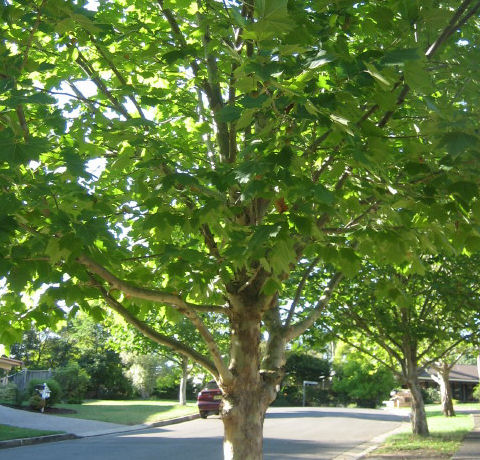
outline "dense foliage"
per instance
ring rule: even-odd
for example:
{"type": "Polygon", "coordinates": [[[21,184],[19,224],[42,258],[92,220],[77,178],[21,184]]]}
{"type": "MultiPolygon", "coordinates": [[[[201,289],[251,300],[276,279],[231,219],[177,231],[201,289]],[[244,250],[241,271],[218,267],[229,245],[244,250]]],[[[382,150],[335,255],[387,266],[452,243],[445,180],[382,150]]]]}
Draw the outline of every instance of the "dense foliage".
{"type": "Polygon", "coordinates": [[[332,381],[332,389],[335,395],[336,399],[346,405],[353,403],[360,407],[369,407],[374,408],[382,405],[382,402],[389,399],[391,391],[398,385],[391,370],[382,366],[377,366],[371,360],[367,360],[352,352],[343,362],[339,362],[334,365],[335,374],[332,381]]]}
{"type": "Polygon", "coordinates": [[[82,0],[23,1],[1,2],[0,45],[0,210],[0,275],[7,279],[0,306],[0,341],[12,343],[32,321],[53,325],[64,316],[66,304],[72,316],[80,308],[101,321],[105,302],[148,337],[203,365],[218,381],[224,392],[225,456],[232,458],[260,458],[263,415],[283,376],[286,343],[302,334],[321,316],[324,306],[343,278],[355,275],[365,257],[401,265],[407,273],[422,273],[425,269],[420,253],[442,250],[450,253],[475,250],[479,245],[478,223],[479,139],[477,129],[479,93],[478,15],[480,3],[473,0],[455,1],[258,0],[254,1],[172,0],[88,3],[82,0]],[[302,289],[311,271],[336,269],[316,303],[303,302],[302,289]],[[162,329],[182,316],[196,327],[194,343],[162,329]],[[208,328],[209,321],[218,324],[230,347],[226,359],[208,328]],[[292,279],[299,279],[298,290],[291,297],[287,287],[292,279]]]}

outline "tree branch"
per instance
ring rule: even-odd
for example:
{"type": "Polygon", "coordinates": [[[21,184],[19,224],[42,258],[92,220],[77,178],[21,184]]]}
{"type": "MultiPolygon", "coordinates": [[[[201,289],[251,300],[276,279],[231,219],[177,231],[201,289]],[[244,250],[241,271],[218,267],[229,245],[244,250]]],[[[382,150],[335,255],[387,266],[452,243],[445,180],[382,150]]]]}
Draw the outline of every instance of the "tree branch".
{"type": "Polygon", "coordinates": [[[131,117],[127,111],[119,101],[113,95],[100,78],[99,78],[94,70],[78,48],[76,48],[78,52],[78,56],[76,60],[78,64],[91,79],[100,91],[111,101],[115,108],[115,110],[125,117],[126,119],[130,119],[131,117]]]}
{"type": "MultiPolygon", "coordinates": [[[[119,81],[124,87],[128,87],[128,84],[126,80],[115,65],[108,55],[105,53],[92,34],[89,34],[91,39],[100,55],[101,55],[108,64],[116,76],[119,81]]],[[[139,115],[143,119],[145,119],[145,116],[141,107],[138,103],[134,95],[128,95],[128,97],[134,105],[139,115]]]]}
{"type": "Polygon", "coordinates": [[[319,300],[308,316],[303,320],[290,326],[286,331],[286,339],[289,341],[299,336],[315,323],[328,303],[338,285],[345,276],[340,272],[336,272],[332,277],[319,300]]]}
{"type": "Polygon", "coordinates": [[[158,344],[166,346],[176,352],[188,357],[201,365],[207,370],[216,378],[218,378],[218,372],[213,362],[211,362],[208,358],[186,345],[155,330],[129,312],[122,304],[115,299],[91,276],[96,286],[99,290],[102,296],[110,307],[121,316],[130,324],[135,327],[138,331],[158,344]]]}
{"type": "Polygon", "coordinates": [[[300,299],[303,290],[307,280],[310,274],[320,260],[320,257],[316,257],[311,263],[304,272],[301,281],[297,287],[295,295],[289,310],[288,315],[286,319],[284,327],[287,328],[290,326],[294,313],[300,299]]]}
{"type": "Polygon", "coordinates": [[[112,287],[121,291],[127,295],[133,297],[158,303],[166,304],[171,306],[182,312],[185,310],[202,312],[225,313],[226,309],[222,306],[210,305],[197,305],[186,301],[179,296],[161,291],[147,289],[138,287],[131,284],[118,278],[102,266],[94,261],[86,255],[80,255],[77,260],[81,264],[85,266],[89,271],[97,275],[109,283],[112,287]]]}

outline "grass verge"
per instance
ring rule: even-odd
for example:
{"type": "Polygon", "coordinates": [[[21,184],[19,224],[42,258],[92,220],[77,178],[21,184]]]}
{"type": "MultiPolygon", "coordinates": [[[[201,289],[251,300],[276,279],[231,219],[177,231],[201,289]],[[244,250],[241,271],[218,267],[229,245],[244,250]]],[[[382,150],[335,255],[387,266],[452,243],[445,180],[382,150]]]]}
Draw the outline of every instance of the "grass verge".
{"type": "Polygon", "coordinates": [[[0,425],[0,441],[26,438],[63,433],[65,432],[56,431],[38,430],[24,428],[20,428],[8,425],[0,425]]]}
{"type": "Polygon", "coordinates": [[[182,416],[194,414],[198,411],[195,403],[191,402],[184,406],[178,405],[174,401],[160,400],[119,400],[115,401],[111,400],[95,400],[85,402],[82,404],[58,404],[54,407],[76,410],[76,414],[57,414],[62,416],[108,422],[127,425],[133,425],[147,423],[151,423],[182,416]]]}
{"type": "Polygon", "coordinates": [[[468,414],[457,413],[457,416],[448,418],[443,416],[439,406],[427,406],[427,415],[430,437],[423,437],[411,434],[411,424],[406,424],[403,432],[399,433],[388,438],[383,445],[372,453],[371,456],[382,454],[393,455],[414,455],[418,458],[427,458],[431,457],[446,458],[450,458],[459,448],[464,437],[470,432],[473,427],[473,417],[468,414]]]}

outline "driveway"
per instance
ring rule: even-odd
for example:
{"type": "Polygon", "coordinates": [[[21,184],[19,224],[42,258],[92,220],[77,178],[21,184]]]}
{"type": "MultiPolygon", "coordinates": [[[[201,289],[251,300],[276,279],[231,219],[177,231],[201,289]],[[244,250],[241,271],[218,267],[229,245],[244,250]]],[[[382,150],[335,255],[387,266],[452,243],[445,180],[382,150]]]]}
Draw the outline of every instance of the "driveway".
{"type": "MultiPolygon", "coordinates": [[[[114,460],[149,460],[153,459],[198,460],[221,460],[223,429],[221,421],[218,417],[210,417],[205,420],[200,419],[176,425],[131,432],[91,437],[76,440],[8,449],[1,451],[1,460],[61,460],[65,459],[114,460]]],[[[270,408],[265,421],[264,436],[264,458],[271,460],[298,460],[309,459],[324,460],[331,459],[379,435],[397,428],[406,418],[380,410],[323,408],[270,408]]]]}
{"type": "Polygon", "coordinates": [[[112,433],[132,428],[127,426],[104,422],[63,417],[56,416],[14,409],[0,405],[0,424],[6,424],[19,427],[43,430],[62,431],[80,436],[87,436],[99,433],[112,433]]]}

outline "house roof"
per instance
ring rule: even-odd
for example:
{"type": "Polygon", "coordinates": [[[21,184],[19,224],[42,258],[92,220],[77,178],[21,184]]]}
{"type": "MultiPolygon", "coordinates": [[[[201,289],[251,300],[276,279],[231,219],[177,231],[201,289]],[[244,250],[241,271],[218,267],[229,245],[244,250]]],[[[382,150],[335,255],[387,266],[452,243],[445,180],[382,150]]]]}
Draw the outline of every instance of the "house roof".
{"type": "Polygon", "coordinates": [[[4,356],[0,356],[0,368],[3,369],[9,370],[14,367],[21,366],[23,365],[23,362],[19,360],[8,358],[4,356]]]}
{"type": "MultiPolygon", "coordinates": [[[[449,381],[460,382],[477,383],[479,382],[478,373],[478,369],[476,365],[467,365],[455,364],[450,372],[449,381]]],[[[432,380],[430,373],[433,371],[423,370],[419,375],[419,380],[432,380]]]]}

